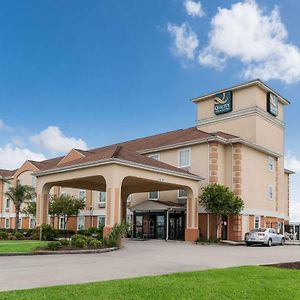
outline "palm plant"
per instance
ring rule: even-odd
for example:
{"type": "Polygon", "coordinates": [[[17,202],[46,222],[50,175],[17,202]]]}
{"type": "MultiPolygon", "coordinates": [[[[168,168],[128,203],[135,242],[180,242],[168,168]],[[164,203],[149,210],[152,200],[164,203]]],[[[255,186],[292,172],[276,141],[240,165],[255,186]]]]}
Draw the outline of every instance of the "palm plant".
{"type": "Polygon", "coordinates": [[[29,201],[34,199],[35,197],[35,190],[33,187],[26,185],[22,185],[19,180],[18,180],[15,187],[14,186],[10,186],[7,192],[5,192],[5,196],[10,199],[14,203],[16,212],[16,220],[15,229],[19,229],[19,218],[21,206],[25,201],[29,201]]]}

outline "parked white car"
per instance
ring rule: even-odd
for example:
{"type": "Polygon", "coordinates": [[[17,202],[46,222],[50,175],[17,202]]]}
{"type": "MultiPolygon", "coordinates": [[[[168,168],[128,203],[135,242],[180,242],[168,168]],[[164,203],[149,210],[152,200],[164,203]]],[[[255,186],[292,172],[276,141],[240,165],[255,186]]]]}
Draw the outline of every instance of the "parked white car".
{"type": "Polygon", "coordinates": [[[272,228],[261,228],[257,229],[254,229],[249,232],[245,234],[245,241],[247,246],[250,246],[254,244],[268,245],[269,247],[273,245],[284,245],[285,241],[285,239],[283,235],[279,233],[278,233],[272,228]]]}

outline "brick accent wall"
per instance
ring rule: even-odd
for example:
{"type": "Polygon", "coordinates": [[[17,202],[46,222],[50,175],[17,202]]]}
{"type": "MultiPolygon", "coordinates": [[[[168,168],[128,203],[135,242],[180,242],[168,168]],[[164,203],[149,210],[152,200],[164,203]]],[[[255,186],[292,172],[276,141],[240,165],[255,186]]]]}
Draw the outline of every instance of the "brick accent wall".
{"type": "Polygon", "coordinates": [[[218,159],[219,155],[218,150],[219,145],[217,142],[213,142],[209,144],[209,184],[219,183],[218,182],[218,159]]]}
{"type": "Polygon", "coordinates": [[[242,159],[242,145],[240,144],[234,144],[233,147],[233,152],[232,156],[233,162],[233,179],[232,177],[233,183],[233,191],[237,196],[241,196],[242,192],[241,183],[242,185],[242,167],[241,163],[242,159]]]}
{"type": "Polygon", "coordinates": [[[279,209],[279,203],[278,186],[278,180],[279,174],[278,159],[276,159],[275,168],[275,210],[278,211],[279,209]]]}

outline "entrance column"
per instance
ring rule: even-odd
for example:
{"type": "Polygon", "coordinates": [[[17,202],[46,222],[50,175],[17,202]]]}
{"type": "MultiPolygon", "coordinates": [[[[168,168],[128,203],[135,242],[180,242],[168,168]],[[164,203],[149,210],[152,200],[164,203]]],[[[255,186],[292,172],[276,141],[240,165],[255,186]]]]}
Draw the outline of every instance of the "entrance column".
{"type": "Polygon", "coordinates": [[[198,214],[198,201],[197,194],[191,190],[189,188],[187,191],[187,200],[186,219],[185,240],[188,241],[195,241],[198,239],[199,235],[198,214]]]}
{"type": "Polygon", "coordinates": [[[44,185],[41,188],[38,183],[37,186],[37,190],[36,188],[37,194],[37,200],[36,205],[37,209],[36,214],[36,224],[37,226],[41,226],[43,224],[48,224],[49,222],[49,198],[50,186],[44,185]]]}
{"type": "Polygon", "coordinates": [[[113,172],[111,178],[106,178],[106,211],[105,226],[103,232],[103,236],[107,238],[112,229],[115,224],[120,224],[122,220],[122,199],[121,194],[122,178],[118,178],[113,172]]]}

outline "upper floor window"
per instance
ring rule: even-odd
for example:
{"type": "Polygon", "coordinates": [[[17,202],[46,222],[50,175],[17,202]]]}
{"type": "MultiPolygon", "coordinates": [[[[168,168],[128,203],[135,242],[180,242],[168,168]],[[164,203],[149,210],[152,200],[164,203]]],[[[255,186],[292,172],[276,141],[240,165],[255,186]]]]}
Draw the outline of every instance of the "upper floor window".
{"type": "Polygon", "coordinates": [[[101,192],[100,190],[99,195],[99,208],[104,208],[106,205],[106,194],[105,192],[101,192]]]}
{"type": "Polygon", "coordinates": [[[159,198],[159,192],[157,191],[151,191],[153,192],[149,192],[148,197],[149,200],[158,200],[159,198]]]}
{"type": "Polygon", "coordinates": [[[179,189],[178,192],[178,199],[186,199],[187,197],[187,191],[183,189],[179,189]]]}
{"type": "Polygon", "coordinates": [[[268,188],[268,198],[269,200],[273,200],[274,196],[273,186],[271,185],[269,185],[268,188]]]}
{"type": "Polygon", "coordinates": [[[8,197],[6,200],[6,203],[5,208],[7,212],[10,208],[10,200],[8,197]]]}
{"type": "Polygon", "coordinates": [[[36,187],[36,177],[34,176],[32,176],[32,185],[31,183],[32,187],[36,187]]]}
{"type": "Polygon", "coordinates": [[[191,149],[180,149],[178,153],[178,165],[180,168],[189,167],[190,167],[191,163],[191,149]]]}
{"type": "Polygon", "coordinates": [[[148,155],[148,157],[156,160],[160,160],[160,153],[156,153],[148,155]]]}
{"type": "Polygon", "coordinates": [[[273,172],[274,170],[274,158],[272,157],[268,157],[268,168],[270,172],[273,172]]]}
{"type": "Polygon", "coordinates": [[[85,201],[86,197],[86,191],[84,190],[80,190],[79,193],[79,199],[84,199],[85,201]]]}
{"type": "Polygon", "coordinates": [[[255,216],[254,228],[257,229],[261,228],[260,227],[260,216],[255,216]]]}

